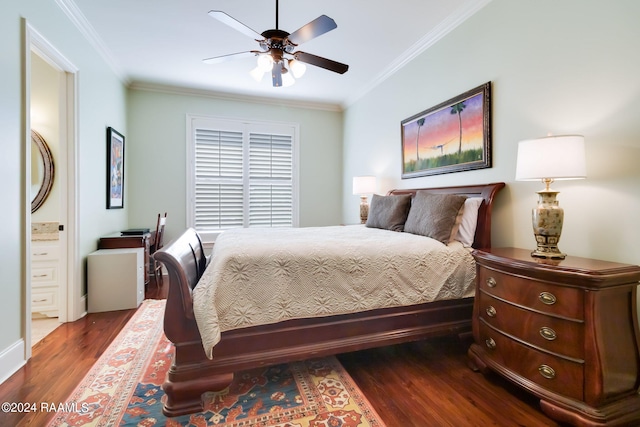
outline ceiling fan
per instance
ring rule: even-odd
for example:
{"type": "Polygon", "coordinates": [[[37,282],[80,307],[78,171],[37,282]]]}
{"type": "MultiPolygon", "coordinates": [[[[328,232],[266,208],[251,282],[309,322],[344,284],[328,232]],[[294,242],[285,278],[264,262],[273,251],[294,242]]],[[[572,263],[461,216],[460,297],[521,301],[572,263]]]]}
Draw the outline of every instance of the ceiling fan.
{"type": "Polygon", "coordinates": [[[273,87],[287,86],[294,83],[291,74],[300,78],[306,69],[304,63],[326,69],[343,75],[348,69],[348,65],[308,53],[295,50],[299,44],[303,43],[337,28],[335,21],[326,15],[322,15],[298,29],[291,34],[278,28],[279,4],[276,0],[276,28],[267,30],[260,34],[222,11],[212,10],[208,14],[212,17],[257,41],[262,50],[254,50],[236,53],[204,59],[203,62],[209,64],[215,64],[231,60],[253,56],[258,56],[258,67],[250,72],[256,80],[260,81],[265,73],[271,71],[273,87]]]}

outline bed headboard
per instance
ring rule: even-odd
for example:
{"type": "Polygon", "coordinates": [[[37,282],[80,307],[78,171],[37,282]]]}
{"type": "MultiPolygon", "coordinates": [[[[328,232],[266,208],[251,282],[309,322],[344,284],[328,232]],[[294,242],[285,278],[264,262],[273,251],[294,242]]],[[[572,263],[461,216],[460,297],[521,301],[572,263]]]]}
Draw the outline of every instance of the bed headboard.
{"type": "Polygon", "coordinates": [[[502,182],[497,183],[446,187],[429,188],[409,189],[397,189],[391,190],[386,194],[391,195],[410,194],[413,196],[418,190],[423,190],[441,194],[456,194],[465,195],[468,197],[482,197],[484,200],[479,209],[478,214],[478,219],[473,246],[475,248],[491,248],[491,218],[493,202],[495,196],[506,184],[502,182]]]}

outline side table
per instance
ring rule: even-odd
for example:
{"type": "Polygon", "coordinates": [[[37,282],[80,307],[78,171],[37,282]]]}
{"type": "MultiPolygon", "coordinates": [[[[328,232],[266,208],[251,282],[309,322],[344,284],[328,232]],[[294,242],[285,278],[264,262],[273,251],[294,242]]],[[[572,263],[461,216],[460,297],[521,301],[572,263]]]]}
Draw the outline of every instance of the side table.
{"type": "Polygon", "coordinates": [[[540,398],[541,410],[555,420],[581,426],[624,425],[640,425],[640,361],[637,292],[640,276],[639,266],[569,256],[563,260],[532,259],[528,250],[512,248],[495,248],[474,251],[477,267],[477,281],[473,320],[474,343],[468,351],[472,365],[484,372],[492,370],[540,398]]]}

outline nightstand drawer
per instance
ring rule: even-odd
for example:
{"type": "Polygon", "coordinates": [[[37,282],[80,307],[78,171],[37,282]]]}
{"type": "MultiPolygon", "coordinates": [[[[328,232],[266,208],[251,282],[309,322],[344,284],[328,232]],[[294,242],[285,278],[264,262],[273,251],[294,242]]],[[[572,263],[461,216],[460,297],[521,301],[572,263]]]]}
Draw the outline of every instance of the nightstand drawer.
{"type": "Polygon", "coordinates": [[[493,327],[518,338],[534,346],[559,354],[578,359],[584,359],[584,323],[561,319],[520,308],[495,298],[481,290],[479,294],[479,317],[493,327]]]}
{"type": "Polygon", "coordinates": [[[579,289],[552,285],[547,283],[507,274],[481,266],[478,270],[478,281],[480,290],[518,305],[524,306],[540,312],[567,318],[584,320],[584,312],[583,291],[579,289]]]}
{"type": "Polygon", "coordinates": [[[547,389],[578,400],[584,400],[583,392],[584,364],[563,359],[532,349],[509,338],[494,330],[481,320],[480,325],[480,344],[494,360],[517,374],[547,389]]]}

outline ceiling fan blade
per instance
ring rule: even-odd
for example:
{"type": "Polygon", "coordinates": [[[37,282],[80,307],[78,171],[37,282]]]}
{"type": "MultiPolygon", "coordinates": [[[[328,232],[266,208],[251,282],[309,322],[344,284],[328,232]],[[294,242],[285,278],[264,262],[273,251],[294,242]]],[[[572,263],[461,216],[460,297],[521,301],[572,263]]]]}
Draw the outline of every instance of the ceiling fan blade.
{"type": "Polygon", "coordinates": [[[230,54],[209,58],[203,59],[203,63],[208,64],[217,64],[225,62],[232,60],[245,58],[249,57],[253,57],[260,53],[259,51],[247,51],[245,52],[241,52],[230,54]]]}
{"type": "Polygon", "coordinates": [[[333,19],[325,15],[321,15],[321,16],[303,26],[289,35],[287,40],[296,45],[306,42],[325,33],[326,33],[338,27],[333,19]]]}
{"type": "Polygon", "coordinates": [[[295,59],[305,63],[326,69],[340,74],[344,74],[348,70],[349,66],[346,64],[341,63],[321,57],[311,54],[303,52],[295,52],[291,55],[293,55],[295,59]]]}
{"type": "Polygon", "coordinates": [[[254,30],[230,16],[224,12],[216,10],[213,10],[208,12],[209,15],[214,18],[234,29],[240,32],[257,41],[264,40],[263,36],[254,30]]]}
{"type": "Polygon", "coordinates": [[[272,70],[272,79],[273,87],[282,87],[282,73],[283,63],[281,62],[276,62],[278,63],[274,63],[272,70]]]}

